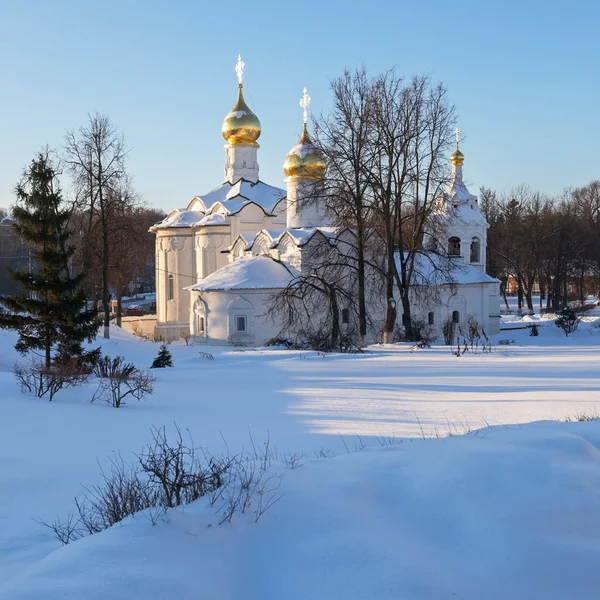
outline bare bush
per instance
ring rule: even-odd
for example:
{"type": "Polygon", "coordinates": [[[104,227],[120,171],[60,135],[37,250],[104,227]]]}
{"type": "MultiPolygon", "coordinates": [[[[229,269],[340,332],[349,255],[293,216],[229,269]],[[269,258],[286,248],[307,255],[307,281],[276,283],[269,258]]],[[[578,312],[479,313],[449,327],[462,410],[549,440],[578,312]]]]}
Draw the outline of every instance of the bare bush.
{"type": "Polygon", "coordinates": [[[304,464],[307,459],[307,457],[305,453],[296,454],[292,453],[287,453],[282,455],[282,459],[287,468],[292,469],[292,470],[298,468],[304,464]]]}
{"type": "Polygon", "coordinates": [[[160,504],[166,508],[170,508],[192,502],[223,485],[222,476],[230,468],[230,460],[224,459],[217,460],[213,457],[199,454],[190,436],[189,443],[184,442],[180,429],[176,426],[177,435],[174,442],[169,441],[164,427],[159,429],[154,428],[152,432],[153,442],[148,446],[137,456],[142,472],[148,475],[151,487],[160,490],[160,504]]]}
{"type": "Polygon", "coordinates": [[[430,348],[431,346],[438,336],[435,328],[430,325],[425,321],[420,319],[412,319],[412,339],[415,343],[412,349],[417,349],[430,348]]]}
{"type": "Polygon", "coordinates": [[[129,396],[139,400],[153,393],[154,376],[145,371],[140,370],[132,363],[127,363],[123,357],[118,356],[113,359],[106,356],[100,359],[94,368],[94,373],[98,379],[98,387],[92,398],[92,402],[101,399],[117,408],[124,404],[124,399],[129,396]]]}
{"type": "Polygon", "coordinates": [[[442,325],[442,330],[444,341],[446,345],[451,345],[454,343],[456,330],[456,326],[454,322],[450,316],[445,319],[442,325]]]}
{"type": "MultiPolygon", "coordinates": [[[[187,442],[176,425],[176,436],[173,442],[168,439],[165,428],[152,429],[152,442],[137,455],[137,463],[126,464],[118,453],[111,457],[107,470],[101,469],[101,483],[83,491],[74,501],[75,507],[64,522],[58,519],[51,523],[42,522],[63,545],[87,535],[95,534],[143,510],[154,525],[168,509],[187,504],[206,496],[211,507],[215,508],[220,523],[229,522],[236,513],[252,512],[256,523],[282,496],[279,490],[283,476],[270,471],[271,461],[277,458],[277,453],[268,440],[261,447],[252,443],[252,451],[231,456],[228,450],[225,456],[217,458],[194,444],[190,436],[187,442]]],[[[305,454],[283,457],[291,468],[298,468],[305,454]]]]}
{"type": "Polygon", "coordinates": [[[85,383],[89,375],[82,366],[71,362],[57,361],[46,367],[44,361],[35,358],[31,358],[26,361],[14,363],[13,372],[19,383],[22,393],[29,393],[41,398],[47,395],[51,402],[57,392],[64,388],[85,383]]]}
{"type": "Polygon", "coordinates": [[[122,459],[120,455],[116,454],[110,459],[108,471],[101,468],[102,483],[90,488],[84,488],[84,493],[74,500],[79,518],[80,527],[88,534],[93,534],[104,530],[121,521],[127,517],[133,515],[158,503],[158,494],[156,490],[135,466],[127,465],[122,459]]]}

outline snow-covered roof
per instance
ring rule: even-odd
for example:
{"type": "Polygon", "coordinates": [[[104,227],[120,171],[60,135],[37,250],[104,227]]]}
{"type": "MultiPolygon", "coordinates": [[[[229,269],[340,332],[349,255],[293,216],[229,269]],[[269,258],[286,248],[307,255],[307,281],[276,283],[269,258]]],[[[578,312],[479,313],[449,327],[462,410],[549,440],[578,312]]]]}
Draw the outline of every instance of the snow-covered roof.
{"type": "Polygon", "coordinates": [[[199,211],[188,211],[185,209],[175,209],[164,219],[150,228],[150,231],[154,231],[158,229],[173,228],[183,228],[192,227],[198,224],[198,222],[204,218],[204,213],[199,211]]]}
{"type": "Polygon", "coordinates": [[[197,226],[207,226],[226,225],[230,225],[230,224],[223,215],[216,213],[214,214],[210,214],[203,217],[200,221],[195,224],[197,226]]]}
{"type": "MultiPolygon", "coordinates": [[[[489,283],[496,283],[500,281],[488,275],[479,269],[470,265],[457,263],[452,259],[433,252],[420,252],[415,256],[413,285],[469,285],[489,283]]],[[[400,254],[396,253],[396,261],[398,264],[400,254]]]]}
{"type": "Polygon", "coordinates": [[[10,216],[6,216],[0,220],[0,225],[10,225],[14,224],[15,220],[10,216]]]}
{"type": "Polygon", "coordinates": [[[162,221],[151,227],[149,231],[155,231],[159,229],[172,228],[196,227],[212,225],[224,225],[228,224],[225,216],[238,214],[247,204],[254,204],[258,206],[267,214],[272,215],[276,205],[286,197],[285,190],[267,184],[261,181],[254,183],[242,179],[234,184],[226,182],[205,195],[195,196],[186,208],[174,210],[162,221]],[[224,215],[215,213],[220,210],[224,209],[224,215]],[[199,209],[206,208],[206,213],[199,209]]]}
{"type": "Polygon", "coordinates": [[[265,213],[272,214],[275,207],[286,195],[285,190],[277,187],[271,186],[261,181],[254,183],[242,179],[234,184],[226,182],[205,195],[197,196],[204,204],[209,212],[218,202],[226,209],[228,214],[235,214],[240,211],[243,207],[250,203],[254,203],[263,209],[265,213]]]}
{"type": "Polygon", "coordinates": [[[246,249],[250,250],[256,240],[261,234],[266,235],[271,241],[271,248],[276,248],[280,242],[284,235],[288,235],[298,247],[306,244],[315,234],[320,233],[324,235],[328,240],[333,240],[339,232],[340,228],[326,227],[307,227],[305,228],[263,229],[257,233],[251,241],[247,244],[246,249]]]}
{"type": "Polygon", "coordinates": [[[244,290],[259,289],[283,289],[298,275],[297,270],[290,266],[265,256],[257,256],[255,257],[243,258],[227,265],[209,275],[200,282],[184,289],[205,292],[214,291],[244,290]]]}

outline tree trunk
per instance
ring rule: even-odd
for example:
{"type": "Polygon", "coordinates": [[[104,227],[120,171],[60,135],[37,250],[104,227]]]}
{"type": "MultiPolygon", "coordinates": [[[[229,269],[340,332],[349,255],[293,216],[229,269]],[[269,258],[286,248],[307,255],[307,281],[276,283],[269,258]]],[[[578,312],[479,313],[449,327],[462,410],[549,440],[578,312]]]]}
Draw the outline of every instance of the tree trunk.
{"type": "Polygon", "coordinates": [[[122,288],[119,284],[119,286],[117,286],[117,309],[116,322],[118,327],[122,327],[122,288]]]}
{"type": "Polygon", "coordinates": [[[336,294],[333,286],[329,286],[331,308],[332,312],[332,320],[331,341],[331,345],[332,349],[337,349],[339,344],[340,336],[340,332],[339,309],[336,294]]]}
{"type": "Polygon", "coordinates": [[[413,337],[412,321],[411,314],[411,310],[410,301],[408,296],[408,292],[404,292],[401,296],[403,311],[403,323],[405,331],[405,336],[408,341],[412,341],[413,337]]]}
{"type": "Polygon", "coordinates": [[[386,344],[393,342],[393,333],[397,315],[397,311],[393,300],[394,286],[394,258],[393,245],[388,242],[387,247],[387,255],[388,263],[386,277],[386,295],[387,299],[386,312],[386,316],[383,334],[383,343],[386,344]]]}
{"type": "Polygon", "coordinates": [[[50,325],[46,324],[45,329],[46,338],[45,343],[45,365],[46,369],[49,369],[51,364],[51,353],[52,345],[51,336],[50,325]]]}
{"type": "Polygon", "coordinates": [[[528,312],[529,310],[532,314],[534,312],[533,301],[532,302],[533,284],[533,280],[532,278],[531,283],[528,284],[526,289],[525,292],[525,298],[527,306],[528,312]]]}
{"type": "Polygon", "coordinates": [[[360,345],[361,348],[366,346],[367,327],[366,316],[365,283],[364,239],[364,233],[361,220],[359,224],[357,239],[358,267],[358,293],[359,323],[360,345]]]}
{"type": "Polygon", "coordinates": [[[509,310],[509,304],[507,298],[506,290],[507,286],[507,282],[505,281],[501,281],[501,294],[505,304],[506,310],[509,310]]]}
{"type": "Polygon", "coordinates": [[[104,315],[104,338],[109,340],[110,336],[110,294],[108,277],[109,279],[109,237],[107,228],[104,225],[103,230],[103,256],[102,275],[103,285],[102,296],[104,315]]]}

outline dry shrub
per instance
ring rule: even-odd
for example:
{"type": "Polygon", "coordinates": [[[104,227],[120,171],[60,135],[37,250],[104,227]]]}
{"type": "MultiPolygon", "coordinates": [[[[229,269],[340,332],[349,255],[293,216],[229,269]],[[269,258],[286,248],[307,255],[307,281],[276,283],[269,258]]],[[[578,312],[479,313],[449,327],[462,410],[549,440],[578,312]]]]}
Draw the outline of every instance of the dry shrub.
{"type": "Polygon", "coordinates": [[[52,401],[57,392],[64,388],[82,384],[86,382],[89,376],[87,370],[78,362],[57,360],[47,367],[42,359],[32,358],[25,361],[14,363],[13,372],[20,385],[22,393],[29,393],[41,398],[47,395],[49,400],[52,401]]]}
{"type": "Polygon", "coordinates": [[[106,356],[98,360],[94,368],[94,373],[98,380],[98,387],[92,398],[92,402],[101,399],[117,408],[124,404],[124,398],[131,397],[139,401],[148,395],[152,394],[155,378],[146,371],[140,370],[132,363],[127,363],[123,357],[118,356],[112,359],[106,356]]]}

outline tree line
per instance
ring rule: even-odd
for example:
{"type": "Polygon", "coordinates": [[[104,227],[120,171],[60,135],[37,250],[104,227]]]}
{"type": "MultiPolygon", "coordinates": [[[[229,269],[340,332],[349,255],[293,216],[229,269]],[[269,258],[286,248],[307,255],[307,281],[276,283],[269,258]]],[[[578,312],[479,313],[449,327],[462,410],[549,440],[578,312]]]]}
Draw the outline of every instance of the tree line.
{"type": "Polygon", "coordinates": [[[586,186],[566,190],[557,197],[550,197],[525,185],[518,186],[507,193],[501,193],[486,187],[480,188],[480,206],[490,226],[488,233],[488,273],[500,279],[502,294],[505,300],[510,287],[516,290],[519,309],[534,311],[533,298],[534,292],[539,293],[543,308],[557,310],[566,306],[569,301],[577,301],[583,306],[587,294],[599,295],[600,289],[600,181],[593,181],[586,186]]]}
{"type": "MultiPolygon", "coordinates": [[[[123,135],[107,116],[94,113],[83,127],[67,133],[64,146],[56,150],[45,150],[37,154],[30,166],[25,169],[22,181],[17,187],[17,201],[11,212],[19,231],[19,221],[24,218],[24,211],[31,210],[23,194],[23,181],[31,185],[34,170],[47,169],[54,186],[60,193],[60,209],[65,215],[65,222],[60,226],[69,236],[68,270],[70,276],[79,277],[82,295],[95,306],[101,302],[104,338],[110,337],[111,299],[117,299],[117,321],[121,319],[121,298],[129,293],[129,284],[137,279],[154,280],[154,239],[148,232],[149,227],[164,217],[164,212],[147,207],[134,189],[130,175],[127,170],[127,158],[129,153],[123,135]]],[[[29,270],[34,272],[44,268],[38,259],[29,270]]],[[[35,246],[37,240],[31,239],[28,244],[35,246]]]]}

